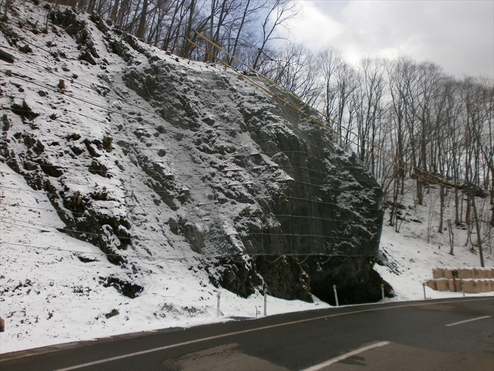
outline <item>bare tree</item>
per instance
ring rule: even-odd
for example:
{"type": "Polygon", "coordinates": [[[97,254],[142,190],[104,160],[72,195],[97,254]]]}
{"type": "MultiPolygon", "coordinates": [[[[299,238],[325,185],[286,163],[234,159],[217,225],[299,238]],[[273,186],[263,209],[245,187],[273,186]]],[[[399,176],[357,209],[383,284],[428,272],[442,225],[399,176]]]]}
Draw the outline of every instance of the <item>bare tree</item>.
{"type": "Polygon", "coordinates": [[[327,118],[330,125],[336,122],[338,127],[333,128],[337,130],[341,138],[342,135],[341,130],[341,122],[338,121],[337,112],[338,88],[337,90],[338,78],[338,71],[344,63],[340,51],[334,48],[328,47],[321,51],[317,56],[319,68],[319,73],[323,82],[323,91],[320,95],[321,97],[321,106],[324,113],[327,118]]]}
{"type": "Polygon", "coordinates": [[[297,7],[296,3],[289,0],[270,0],[270,6],[265,17],[261,25],[261,34],[257,49],[254,59],[250,65],[256,70],[261,69],[264,60],[266,48],[268,44],[274,37],[275,30],[289,20],[296,16],[297,12],[297,7]]]}
{"type": "Polygon", "coordinates": [[[11,0],[5,0],[4,9],[4,14],[3,18],[6,19],[7,19],[8,15],[8,11],[10,7],[11,3],[11,0]]]}
{"type": "Polygon", "coordinates": [[[355,120],[355,116],[360,104],[358,97],[356,93],[361,83],[357,73],[354,68],[343,62],[336,71],[336,115],[335,119],[339,124],[337,129],[340,140],[340,144],[343,146],[348,146],[355,141],[353,130],[353,125],[355,120]]]}
{"type": "Polygon", "coordinates": [[[253,23],[253,16],[261,9],[263,5],[260,1],[252,0],[245,0],[242,8],[239,3],[238,9],[243,10],[238,14],[237,22],[233,22],[229,30],[228,35],[228,51],[233,55],[228,57],[227,62],[228,64],[232,65],[234,60],[232,56],[236,56],[241,46],[241,42],[243,35],[244,30],[247,25],[253,23]]]}
{"type": "Polygon", "coordinates": [[[320,88],[317,83],[317,69],[319,66],[313,53],[307,48],[301,45],[289,44],[272,55],[271,62],[264,65],[265,70],[264,74],[286,90],[295,94],[308,105],[313,105],[316,101],[320,88]]]}
{"type": "Polygon", "coordinates": [[[358,112],[357,124],[359,144],[357,150],[361,161],[367,164],[373,174],[376,174],[375,170],[376,160],[374,148],[377,141],[377,129],[381,124],[387,106],[384,100],[386,86],[384,77],[385,67],[384,61],[380,59],[374,59],[366,58],[361,61],[360,68],[360,74],[362,83],[360,85],[360,106],[358,112]]]}
{"type": "Polygon", "coordinates": [[[143,4],[141,9],[140,12],[138,28],[137,27],[136,36],[137,38],[144,39],[146,28],[146,24],[148,13],[149,0],[143,0],[143,4]]]}
{"type": "Polygon", "coordinates": [[[396,171],[399,193],[404,194],[404,184],[406,175],[408,158],[405,157],[406,150],[408,141],[406,127],[407,118],[410,117],[410,99],[409,95],[411,92],[410,85],[413,61],[401,58],[389,65],[388,70],[389,91],[391,99],[391,119],[394,123],[394,128],[393,132],[395,139],[396,152],[395,150],[397,173],[396,171]]]}

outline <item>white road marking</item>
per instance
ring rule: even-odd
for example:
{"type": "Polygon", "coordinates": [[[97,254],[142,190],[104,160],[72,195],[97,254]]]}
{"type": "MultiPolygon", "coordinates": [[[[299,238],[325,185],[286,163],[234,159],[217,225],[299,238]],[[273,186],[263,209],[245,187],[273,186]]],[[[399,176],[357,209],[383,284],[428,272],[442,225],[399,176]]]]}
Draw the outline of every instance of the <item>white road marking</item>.
{"type": "Polygon", "coordinates": [[[480,317],[467,320],[457,322],[448,324],[446,325],[447,327],[454,326],[470,322],[484,319],[489,318],[491,318],[491,316],[482,316],[484,317],[480,317]]]}
{"type": "MultiPolygon", "coordinates": [[[[371,308],[329,315],[325,315],[306,319],[287,322],[250,329],[197,339],[185,342],[173,344],[165,346],[122,355],[103,359],[91,362],[76,365],[65,368],[58,369],[53,371],[70,371],[82,368],[119,360],[156,352],[186,345],[198,343],[241,334],[249,333],[263,330],[297,324],[330,318],[354,314],[410,307],[429,306],[453,303],[457,303],[457,301],[430,301],[432,302],[407,303],[399,305],[382,307],[378,306],[371,308]]],[[[463,300],[463,302],[477,301],[490,300],[488,299],[471,299],[463,300]]]]}
{"type": "Polygon", "coordinates": [[[384,346],[389,344],[389,342],[387,341],[383,341],[360,348],[331,359],[325,362],[313,366],[303,370],[301,371],[317,371],[322,369],[332,364],[333,364],[350,357],[364,352],[371,349],[384,346]]]}

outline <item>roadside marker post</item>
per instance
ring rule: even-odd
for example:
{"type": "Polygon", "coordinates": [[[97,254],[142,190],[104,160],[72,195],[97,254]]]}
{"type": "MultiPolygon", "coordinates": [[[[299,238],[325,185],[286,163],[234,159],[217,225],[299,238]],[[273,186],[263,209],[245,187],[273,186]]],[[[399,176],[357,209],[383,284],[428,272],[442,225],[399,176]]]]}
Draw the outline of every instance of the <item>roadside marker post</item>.
{"type": "Polygon", "coordinates": [[[264,315],[266,318],[267,314],[267,294],[265,289],[264,294],[264,315]]]}
{"type": "Polygon", "coordinates": [[[339,304],[337,290],[336,285],[333,285],[334,294],[335,298],[336,305],[338,308],[339,304]]]}

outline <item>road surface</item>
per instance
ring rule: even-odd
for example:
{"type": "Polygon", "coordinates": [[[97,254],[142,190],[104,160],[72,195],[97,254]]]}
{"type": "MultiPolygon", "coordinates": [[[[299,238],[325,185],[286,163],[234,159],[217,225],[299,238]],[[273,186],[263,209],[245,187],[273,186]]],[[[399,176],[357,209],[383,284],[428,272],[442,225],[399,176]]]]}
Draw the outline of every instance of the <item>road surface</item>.
{"type": "Polygon", "coordinates": [[[17,370],[30,371],[55,370],[59,371],[80,370],[166,370],[170,371],[189,370],[277,370],[329,371],[404,370],[483,370],[494,371],[494,297],[485,297],[400,303],[379,304],[334,308],[266,317],[261,319],[236,321],[184,329],[171,329],[149,333],[133,334],[95,341],[0,355],[0,367],[2,371],[17,370]]]}

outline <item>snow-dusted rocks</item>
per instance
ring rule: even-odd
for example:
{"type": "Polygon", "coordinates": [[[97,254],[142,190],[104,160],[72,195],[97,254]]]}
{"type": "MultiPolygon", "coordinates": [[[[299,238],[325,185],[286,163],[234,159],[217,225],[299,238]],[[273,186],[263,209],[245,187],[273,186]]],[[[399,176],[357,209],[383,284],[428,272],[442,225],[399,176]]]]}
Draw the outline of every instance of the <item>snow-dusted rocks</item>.
{"type": "MultiPolygon", "coordinates": [[[[215,66],[199,64],[179,64],[165,60],[127,68],[123,76],[126,86],[147,101],[171,128],[171,135],[155,135],[157,146],[167,146],[170,140],[181,149],[180,160],[183,166],[174,172],[174,186],[170,187],[169,181],[161,180],[155,192],[167,195],[169,201],[165,203],[178,215],[170,218],[169,224],[174,234],[185,236],[194,251],[210,256],[234,256],[236,260],[227,264],[218,283],[244,296],[254,292],[260,281],[266,283],[271,293],[284,298],[309,298],[312,288],[320,287],[319,293],[331,301],[328,285],[341,284],[343,301],[348,290],[348,302],[378,300],[381,296],[380,279],[376,273],[369,279],[378,250],[382,217],[380,209],[381,189],[352,154],[340,149],[333,141],[330,132],[314,123],[309,115],[302,115],[291,107],[284,105],[232,71],[215,66]],[[177,187],[193,178],[186,202],[179,202],[177,187]],[[345,262],[344,275],[328,274],[340,265],[338,258],[345,262]],[[310,255],[337,258],[326,266],[310,255]],[[272,261],[283,255],[291,256],[275,265],[263,260],[266,254],[272,261]],[[242,253],[256,257],[247,263],[237,261],[242,253]],[[369,287],[355,286],[356,281],[369,283],[369,287]],[[251,275],[247,271],[258,272],[262,281],[251,275]],[[174,130],[182,130],[183,134],[178,140],[174,130]],[[366,292],[365,300],[358,291],[366,292]]],[[[149,176],[158,179],[160,169],[143,164],[149,176]]],[[[152,133],[157,123],[149,123],[141,132],[152,133]]],[[[289,95],[277,90],[277,96],[294,101],[289,95]]],[[[169,161],[176,160],[167,154],[163,159],[169,161]]],[[[256,84],[263,84],[262,80],[256,78],[256,84]]],[[[265,89],[276,89],[268,84],[265,89]]]]}
{"type": "MultiPolygon", "coordinates": [[[[226,287],[244,297],[265,289],[281,298],[312,300],[311,293],[316,293],[329,302],[332,284],[340,285],[340,303],[379,300],[381,280],[371,268],[377,257],[382,221],[380,188],[355,157],[334,143],[331,132],[313,122],[318,114],[257,76],[245,76],[221,66],[184,60],[144,44],[94,16],[78,14],[72,9],[45,5],[45,22],[32,22],[31,29],[38,27],[37,32],[5,25],[15,37],[5,38],[17,51],[27,41],[31,47],[12,68],[11,75],[2,87],[1,101],[4,108],[2,159],[34,189],[44,191],[65,227],[60,230],[69,235],[97,246],[109,260],[127,272],[146,274],[142,266],[142,256],[151,261],[173,258],[199,258],[212,283],[226,287]],[[285,101],[301,108],[296,110],[285,101]]],[[[116,281],[105,276],[101,282],[118,288],[131,287],[132,295],[138,295],[143,286],[139,283],[134,290],[130,279],[116,281]]]]}

